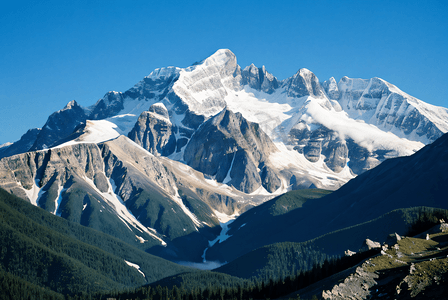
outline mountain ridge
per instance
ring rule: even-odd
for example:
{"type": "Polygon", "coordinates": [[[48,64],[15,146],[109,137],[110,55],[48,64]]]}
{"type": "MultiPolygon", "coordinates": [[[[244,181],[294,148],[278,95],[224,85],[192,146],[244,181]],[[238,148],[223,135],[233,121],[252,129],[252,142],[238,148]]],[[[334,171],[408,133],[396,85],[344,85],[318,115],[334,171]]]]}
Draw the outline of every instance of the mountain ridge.
{"type": "Polygon", "coordinates": [[[392,157],[411,155],[448,129],[448,109],[432,106],[408,95],[382,79],[374,78],[366,80],[343,77],[337,84],[334,78],[322,83],[310,70],[302,68],[290,78],[279,81],[263,67],[249,66],[243,69],[237,63],[236,57],[229,49],[221,49],[198,64],[185,68],[171,67],[156,69],[125,92],[109,92],[90,107],[81,107],[75,100],[51,115],[42,130],[31,130],[17,143],[0,148],[0,187],[52,213],[123,239],[129,243],[148,251],[153,247],[160,255],[175,260],[200,260],[201,254],[220,227],[220,213],[236,215],[290,190],[313,188],[336,190],[351,180],[392,157]],[[184,255],[181,247],[192,243],[190,239],[195,240],[194,254],[184,255]]]}

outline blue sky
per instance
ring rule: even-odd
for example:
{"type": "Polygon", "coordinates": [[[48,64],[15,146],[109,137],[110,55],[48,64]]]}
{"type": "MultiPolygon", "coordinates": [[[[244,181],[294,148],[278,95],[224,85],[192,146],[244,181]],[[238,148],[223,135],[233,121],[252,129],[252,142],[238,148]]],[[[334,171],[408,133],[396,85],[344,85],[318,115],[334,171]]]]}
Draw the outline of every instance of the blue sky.
{"type": "Polygon", "coordinates": [[[332,76],[338,80],[343,76],[362,78],[380,77],[394,84],[404,91],[431,104],[448,107],[448,1],[243,1],[18,1],[0,2],[0,144],[17,140],[30,128],[42,127],[51,113],[62,108],[73,99],[85,107],[93,104],[109,90],[125,91],[158,67],[171,66],[186,67],[209,56],[221,48],[228,48],[236,54],[239,64],[243,67],[253,63],[259,67],[263,65],[279,79],[290,77],[303,67],[311,69],[322,82],[332,76]]]}

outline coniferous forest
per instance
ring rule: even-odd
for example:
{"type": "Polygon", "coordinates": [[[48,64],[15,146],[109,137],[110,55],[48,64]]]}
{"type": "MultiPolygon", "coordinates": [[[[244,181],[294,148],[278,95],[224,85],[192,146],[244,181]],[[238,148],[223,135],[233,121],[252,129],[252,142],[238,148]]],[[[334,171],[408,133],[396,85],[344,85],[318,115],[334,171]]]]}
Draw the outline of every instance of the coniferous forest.
{"type": "MultiPolygon", "coordinates": [[[[321,252],[311,243],[279,243],[263,247],[253,254],[253,261],[266,261],[263,267],[253,274],[244,274],[236,271],[232,277],[232,269],[226,271],[225,266],[219,269],[227,272],[201,271],[181,266],[151,255],[107,235],[55,216],[22,200],[0,189],[0,234],[1,240],[0,263],[0,275],[1,299],[264,299],[287,298],[299,290],[324,278],[357,265],[364,260],[377,254],[377,250],[361,252],[351,256],[329,256],[321,252]],[[127,267],[123,260],[137,262],[145,270],[146,278],[133,268],[127,267]],[[301,261],[299,265],[291,261],[301,261]]],[[[404,210],[402,215],[409,223],[409,235],[420,233],[437,224],[439,219],[448,219],[448,210],[421,207],[404,210]]]]}

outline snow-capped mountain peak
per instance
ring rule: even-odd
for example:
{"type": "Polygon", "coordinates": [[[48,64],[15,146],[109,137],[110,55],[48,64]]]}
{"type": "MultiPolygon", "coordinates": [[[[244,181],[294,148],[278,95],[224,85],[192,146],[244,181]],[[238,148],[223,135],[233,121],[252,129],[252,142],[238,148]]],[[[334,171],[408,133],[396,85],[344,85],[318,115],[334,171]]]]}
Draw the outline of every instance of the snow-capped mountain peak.
{"type": "Polygon", "coordinates": [[[318,80],[314,73],[309,70],[305,68],[301,68],[295,75],[288,79],[286,79],[284,85],[287,89],[287,94],[289,97],[300,98],[306,96],[312,96],[315,98],[326,98],[325,93],[318,80]]]}
{"type": "Polygon", "coordinates": [[[200,64],[190,69],[185,69],[181,71],[179,78],[173,85],[173,89],[177,96],[180,97],[192,112],[209,117],[216,114],[225,107],[225,103],[224,99],[227,94],[227,89],[231,89],[235,84],[233,75],[238,66],[236,62],[236,56],[229,50],[219,50],[200,64]]]}
{"type": "Polygon", "coordinates": [[[75,107],[80,107],[80,105],[74,100],[71,101],[65,106],[63,110],[73,109],[75,107]]]}
{"type": "Polygon", "coordinates": [[[148,76],[144,77],[152,80],[160,79],[161,80],[178,75],[182,69],[177,67],[169,66],[171,67],[158,68],[153,71],[152,71],[148,76]]]}
{"type": "Polygon", "coordinates": [[[228,64],[235,65],[237,61],[234,53],[228,49],[221,49],[217,51],[212,55],[206,59],[205,59],[201,65],[207,66],[213,66],[211,65],[220,66],[224,66],[228,64]]]}
{"type": "MultiPolygon", "coordinates": [[[[339,173],[348,166],[352,173],[359,174],[389,157],[409,155],[448,130],[448,109],[434,107],[406,94],[393,85],[379,78],[363,79],[344,77],[337,83],[333,77],[321,84],[313,72],[304,67],[291,77],[279,82],[263,65],[260,69],[253,64],[242,69],[238,64],[235,54],[227,49],[221,49],[199,63],[186,68],[170,67],[156,69],[126,92],[109,92],[93,106],[84,109],[72,101],[66,108],[51,116],[38,137],[32,149],[40,149],[69,142],[70,136],[81,121],[84,125],[82,134],[73,136],[73,141],[103,142],[120,135],[127,135],[139,145],[156,155],[168,156],[179,161],[185,161],[185,150],[199,128],[209,119],[226,110],[241,114],[242,118],[258,125],[287,157],[302,156],[294,162],[303,166],[302,159],[309,161],[322,171],[319,176],[311,176],[300,167],[294,167],[301,172],[288,171],[277,177],[285,182],[294,182],[290,178],[302,178],[298,186],[316,186],[334,189],[351,178],[350,172],[339,173]],[[339,179],[337,184],[327,185],[329,175],[339,179]],[[68,116],[72,122],[62,130],[62,115],[66,121],[68,116]]],[[[239,148],[231,148],[228,153],[234,153],[239,148]]],[[[263,169],[255,164],[256,173],[263,169]]],[[[271,159],[265,158],[262,163],[268,163],[271,159]]]]}
{"type": "Polygon", "coordinates": [[[376,126],[382,130],[391,132],[400,137],[416,141],[420,141],[426,144],[433,141],[443,133],[448,131],[448,125],[446,121],[448,116],[448,109],[442,107],[438,107],[428,104],[409,95],[395,86],[380,78],[375,77],[368,80],[362,79],[351,79],[347,77],[343,77],[338,84],[338,89],[339,93],[334,94],[328,85],[327,94],[337,95],[337,100],[343,109],[351,118],[369,123],[376,126]]]}

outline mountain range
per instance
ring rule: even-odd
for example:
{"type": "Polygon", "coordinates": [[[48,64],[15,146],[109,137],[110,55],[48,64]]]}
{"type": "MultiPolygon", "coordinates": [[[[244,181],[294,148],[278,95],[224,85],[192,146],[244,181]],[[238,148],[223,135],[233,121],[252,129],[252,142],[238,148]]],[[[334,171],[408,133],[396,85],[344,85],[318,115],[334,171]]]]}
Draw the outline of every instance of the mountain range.
{"type": "MultiPolygon", "coordinates": [[[[405,233],[421,212],[420,206],[448,209],[444,188],[448,183],[447,170],[448,109],[431,105],[413,97],[381,78],[361,79],[343,78],[337,83],[334,77],[322,82],[309,70],[301,69],[290,78],[279,80],[263,67],[250,66],[241,68],[230,50],[223,49],[187,68],[168,67],[157,69],[125,92],[109,92],[90,107],[82,107],[74,100],[50,116],[42,128],[31,129],[17,142],[0,147],[0,187],[7,193],[23,199],[53,215],[104,234],[148,255],[152,254],[182,264],[202,264],[209,268],[230,262],[221,269],[230,275],[250,278],[233,270],[244,268],[244,274],[263,274],[269,270],[257,263],[253,271],[238,265],[253,251],[271,251],[264,247],[284,242],[298,243],[281,247],[308,252],[297,266],[305,270],[325,259],[342,255],[348,249],[358,252],[368,235],[382,243],[390,232],[405,233]]],[[[119,288],[130,285],[121,279],[113,278],[119,288]]]]}

